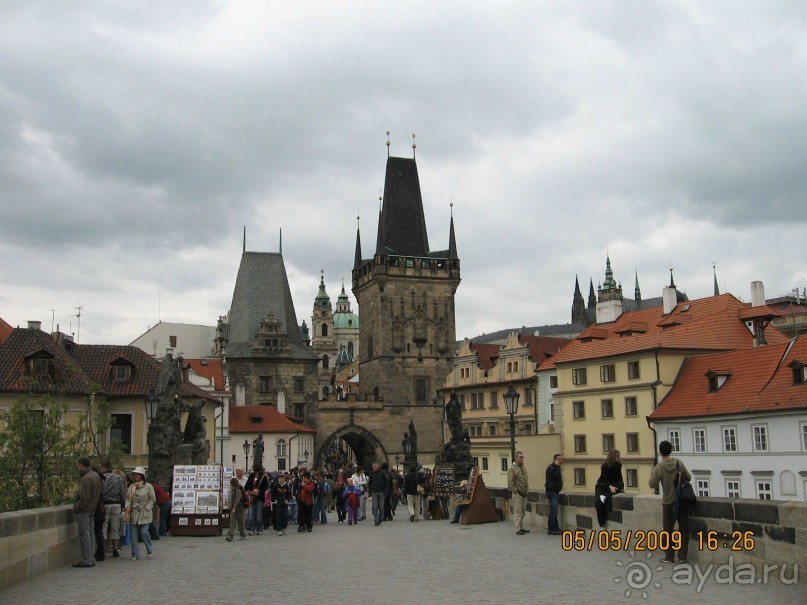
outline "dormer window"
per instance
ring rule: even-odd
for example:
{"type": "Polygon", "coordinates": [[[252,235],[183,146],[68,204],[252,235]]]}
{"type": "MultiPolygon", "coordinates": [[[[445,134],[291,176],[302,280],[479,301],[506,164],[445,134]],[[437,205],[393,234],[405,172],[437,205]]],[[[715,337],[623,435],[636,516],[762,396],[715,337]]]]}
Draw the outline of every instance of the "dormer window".
{"type": "Polygon", "coordinates": [[[126,382],[130,380],[132,374],[131,370],[132,370],[131,366],[127,364],[117,364],[113,366],[113,380],[116,382],[126,382]]]}
{"type": "Polygon", "coordinates": [[[34,357],[29,360],[29,373],[33,376],[48,376],[50,372],[50,359],[43,357],[34,357]]]}
{"type": "Polygon", "coordinates": [[[799,360],[795,360],[789,365],[793,373],[793,385],[803,384],[807,383],[807,370],[805,370],[807,363],[799,360]]]}
{"type": "Polygon", "coordinates": [[[717,392],[725,383],[731,375],[731,372],[718,370],[710,370],[706,375],[709,386],[709,392],[717,392]]]}

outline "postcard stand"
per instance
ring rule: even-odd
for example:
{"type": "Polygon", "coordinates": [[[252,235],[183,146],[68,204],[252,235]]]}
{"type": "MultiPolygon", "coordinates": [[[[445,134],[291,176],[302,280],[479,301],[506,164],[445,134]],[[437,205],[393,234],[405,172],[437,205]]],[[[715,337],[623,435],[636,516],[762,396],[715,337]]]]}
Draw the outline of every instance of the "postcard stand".
{"type": "Polygon", "coordinates": [[[175,465],[174,469],[170,531],[172,536],[219,536],[222,532],[222,508],[229,496],[229,479],[233,473],[232,467],[223,467],[219,465],[175,465]],[[227,485],[223,485],[226,477],[227,485]]]}

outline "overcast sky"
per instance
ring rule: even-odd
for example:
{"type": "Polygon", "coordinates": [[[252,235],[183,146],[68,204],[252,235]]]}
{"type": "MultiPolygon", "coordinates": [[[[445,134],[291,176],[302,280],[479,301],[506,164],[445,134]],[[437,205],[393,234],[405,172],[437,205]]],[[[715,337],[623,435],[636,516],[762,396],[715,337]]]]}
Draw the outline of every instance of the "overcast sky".
{"type": "Polygon", "coordinates": [[[805,256],[807,125],[807,2],[692,1],[486,2],[207,2],[4,1],[0,6],[0,316],[16,327],[33,318],[77,333],[76,307],[82,306],[80,342],[127,344],[159,320],[212,325],[229,309],[246,225],[248,251],[278,251],[279,229],[298,319],[309,322],[322,268],[334,302],[344,277],[349,290],[358,214],[366,258],[374,252],[379,192],[383,185],[389,129],[392,155],[411,157],[412,132],[417,134],[417,158],[431,249],[447,249],[451,199],[463,276],[456,297],[458,339],[509,327],[569,322],[575,274],[587,295],[589,277],[603,281],[606,251],[627,295],[632,296],[635,270],[645,298],[659,296],[673,265],[677,285],[693,299],[711,295],[715,262],[720,288],[750,301],[750,281],[763,280],[768,298],[807,286],[805,256]]]}

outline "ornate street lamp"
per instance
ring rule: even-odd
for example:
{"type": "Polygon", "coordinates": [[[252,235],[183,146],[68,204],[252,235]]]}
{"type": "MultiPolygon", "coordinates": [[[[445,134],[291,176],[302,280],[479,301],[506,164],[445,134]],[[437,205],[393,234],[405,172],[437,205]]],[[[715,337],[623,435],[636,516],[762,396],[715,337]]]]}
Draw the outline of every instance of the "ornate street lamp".
{"type": "Polygon", "coordinates": [[[511,453],[511,461],[515,462],[515,421],[514,417],[518,411],[518,405],[520,396],[518,392],[514,389],[512,384],[510,384],[508,390],[503,397],[504,398],[506,411],[510,417],[510,431],[511,453]]]}
{"type": "Polygon", "coordinates": [[[152,388],[144,399],[144,403],[146,415],[149,422],[147,441],[149,451],[148,454],[148,472],[152,480],[154,479],[153,474],[155,472],[154,453],[153,443],[155,438],[154,434],[157,427],[156,421],[157,419],[160,400],[152,388]]]}
{"type": "Polygon", "coordinates": [[[251,447],[249,442],[246,438],[243,445],[243,449],[245,456],[245,471],[249,472],[248,458],[249,458],[250,447],[251,447]]]}
{"type": "Polygon", "coordinates": [[[404,449],[404,463],[407,464],[415,463],[417,462],[414,451],[414,447],[411,439],[407,436],[403,441],[402,445],[404,449]]]}
{"type": "Polygon", "coordinates": [[[398,469],[400,458],[399,454],[397,454],[396,453],[395,458],[396,472],[398,469]]]}

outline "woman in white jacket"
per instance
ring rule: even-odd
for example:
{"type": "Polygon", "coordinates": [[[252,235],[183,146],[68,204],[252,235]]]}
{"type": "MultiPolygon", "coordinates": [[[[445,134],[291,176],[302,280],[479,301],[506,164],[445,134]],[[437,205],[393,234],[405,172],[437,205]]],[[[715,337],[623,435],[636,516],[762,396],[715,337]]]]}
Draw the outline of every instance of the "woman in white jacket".
{"type": "Polygon", "coordinates": [[[145,481],[145,469],[137,466],[133,472],[134,480],[127,491],[126,504],[126,510],[129,516],[131,543],[131,560],[139,560],[138,534],[142,538],[147,550],[147,557],[151,559],[153,552],[153,546],[149,531],[149,526],[152,522],[153,510],[156,498],[153,486],[145,481]]]}

